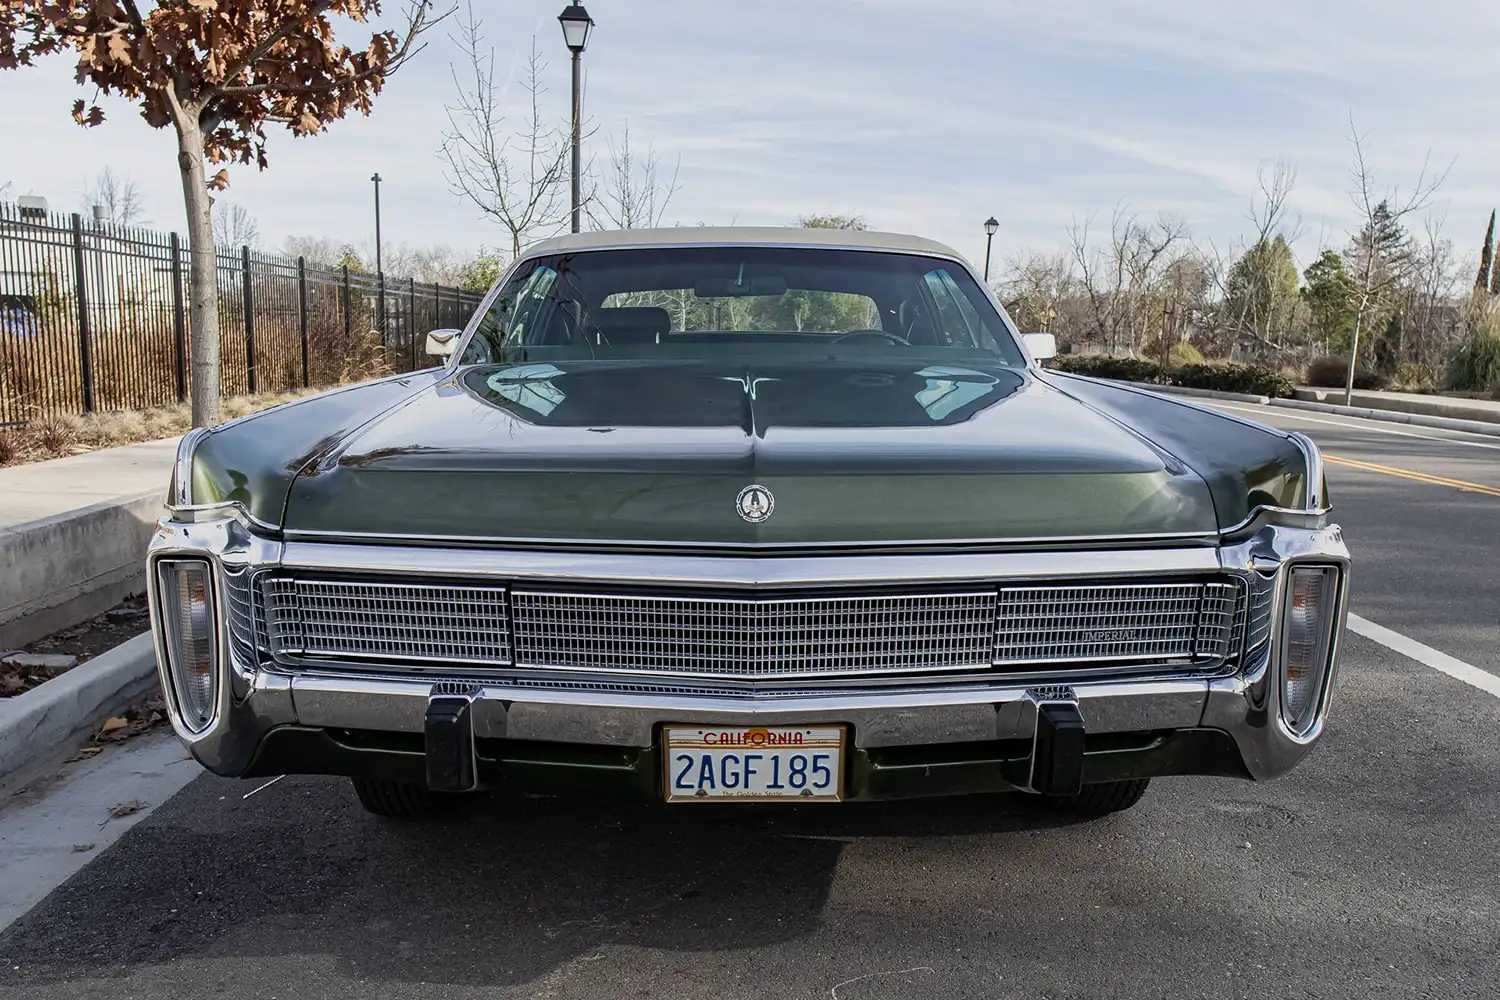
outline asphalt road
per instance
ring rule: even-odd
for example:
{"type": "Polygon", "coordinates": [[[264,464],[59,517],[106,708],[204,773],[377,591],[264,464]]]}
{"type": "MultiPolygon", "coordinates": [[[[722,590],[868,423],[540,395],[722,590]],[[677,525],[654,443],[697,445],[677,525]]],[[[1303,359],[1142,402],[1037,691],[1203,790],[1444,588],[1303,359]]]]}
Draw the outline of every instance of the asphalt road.
{"type": "MultiPolygon", "coordinates": [[[[493,798],[468,817],[415,826],[379,822],[363,814],[343,781],[290,777],[244,798],[255,786],[203,776],[172,797],[0,936],[0,995],[10,997],[622,997],[700,998],[1091,997],[1500,997],[1500,699],[1359,636],[1349,637],[1329,737],[1291,776],[1265,786],[1217,779],[1160,779],[1135,810],[1097,823],[1066,823],[1017,796],[842,807],[676,809],[493,798]]],[[[1321,423],[1260,410],[1262,419],[1310,432],[1332,457],[1398,472],[1329,464],[1330,489],[1356,563],[1352,611],[1483,669],[1500,674],[1500,495],[1500,440],[1315,415],[1321,423]],[[1435,484],[1430,477],[1465,481],[1481,491],[1435,484]]]]}

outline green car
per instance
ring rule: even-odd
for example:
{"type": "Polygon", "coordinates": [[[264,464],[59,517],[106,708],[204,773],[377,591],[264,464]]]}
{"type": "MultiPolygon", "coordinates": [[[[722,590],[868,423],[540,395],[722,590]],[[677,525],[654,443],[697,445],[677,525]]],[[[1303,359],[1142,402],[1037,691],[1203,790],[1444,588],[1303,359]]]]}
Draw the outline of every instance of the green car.
{"type": "Polygon", "coordinates": [[[433,331],[427,345],[441,365],[308,398],[184,437],[148,569],[161,675],[175,729],[201,764],[221,776],[348,775],[367,809],[389,817],[425,814],[489,786],[601,796],[630,792],[671,802],[827,802],[1015,790],[1082,814],[1126,809],[1158,774],[1275,778],[1298,763],[1322,736],[1345,617],[1349,556],[1329,513],[1321,457],[1309,439],[1131,387],[1041,369],[1052,337],[1020,334],[960,255],[926,239],[864,232],[754,228],[589,233],[547,240],[513,262],[463,331],[433,331]]]}

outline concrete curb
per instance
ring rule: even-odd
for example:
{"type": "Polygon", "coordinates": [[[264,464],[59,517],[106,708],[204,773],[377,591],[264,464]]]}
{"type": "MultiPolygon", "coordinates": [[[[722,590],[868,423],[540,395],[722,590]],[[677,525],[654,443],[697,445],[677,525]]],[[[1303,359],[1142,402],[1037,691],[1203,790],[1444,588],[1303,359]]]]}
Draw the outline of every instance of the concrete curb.
{"type": "Polygon", "coordinates": [[[1121,383],[1134,387],[1164,394],[1249,403],[1288,409],[1303,410],[1371,420],[1458,431],[1500,438],[1500,425],[1491,422],[1442,417],[1404,412],[1338,405],[1301,400],[1212,391],[1182,387],[1130,382],[1121,383]]]}
{"type": "Polygon", "coordinates": [[[159,687],[151,635],[148,631],[18,696],[0,700],[0,786],[10,786],[35,776],[41,769],[66,757],[109,716],[118,714],[159,687]]]}
{"type": "Polygon", "coordinates": [[[108,500],[52,516],[0,528],[0,565],[10,569],[0,575],[0,648],[18,647],[103,612],[124,598],[145,591],[144,567],[146,550],[162,508],[165,493],[159,488],[108,500]]]}

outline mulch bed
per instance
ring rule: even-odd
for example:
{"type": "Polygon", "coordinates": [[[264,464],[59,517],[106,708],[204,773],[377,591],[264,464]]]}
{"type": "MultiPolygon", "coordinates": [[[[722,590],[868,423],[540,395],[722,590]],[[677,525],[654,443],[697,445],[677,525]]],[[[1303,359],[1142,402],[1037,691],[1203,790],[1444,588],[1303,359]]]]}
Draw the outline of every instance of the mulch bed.
{"type": "MultiPolygon", "coordinates": [[[[0,661],[7,653],[53,654],[76,657],[78,663],[82,663],[148,630],[149,626],[146,598],[142,596],[129,598],[99,616],[40,639],[18,650],[0,649],[0,661]]],[[[50,668],[4,663],[0,663],[0,697],[10,697],[31,689],[63,672],[69,668],[50,668]]]]}

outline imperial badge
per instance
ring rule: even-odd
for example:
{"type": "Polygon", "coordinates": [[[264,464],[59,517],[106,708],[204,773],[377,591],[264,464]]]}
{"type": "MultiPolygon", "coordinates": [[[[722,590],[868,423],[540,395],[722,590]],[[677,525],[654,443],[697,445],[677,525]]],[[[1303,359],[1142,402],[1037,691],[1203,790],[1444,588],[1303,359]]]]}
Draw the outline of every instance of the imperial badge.
{"type": "Polygon", "coordinates": [[[739,514],[746,522],[757,523],[765,521],[774,511],[775,501],[773,494],[765,487],[758,485],[749,485],[738,494],[736,505],[739,514]]]}

